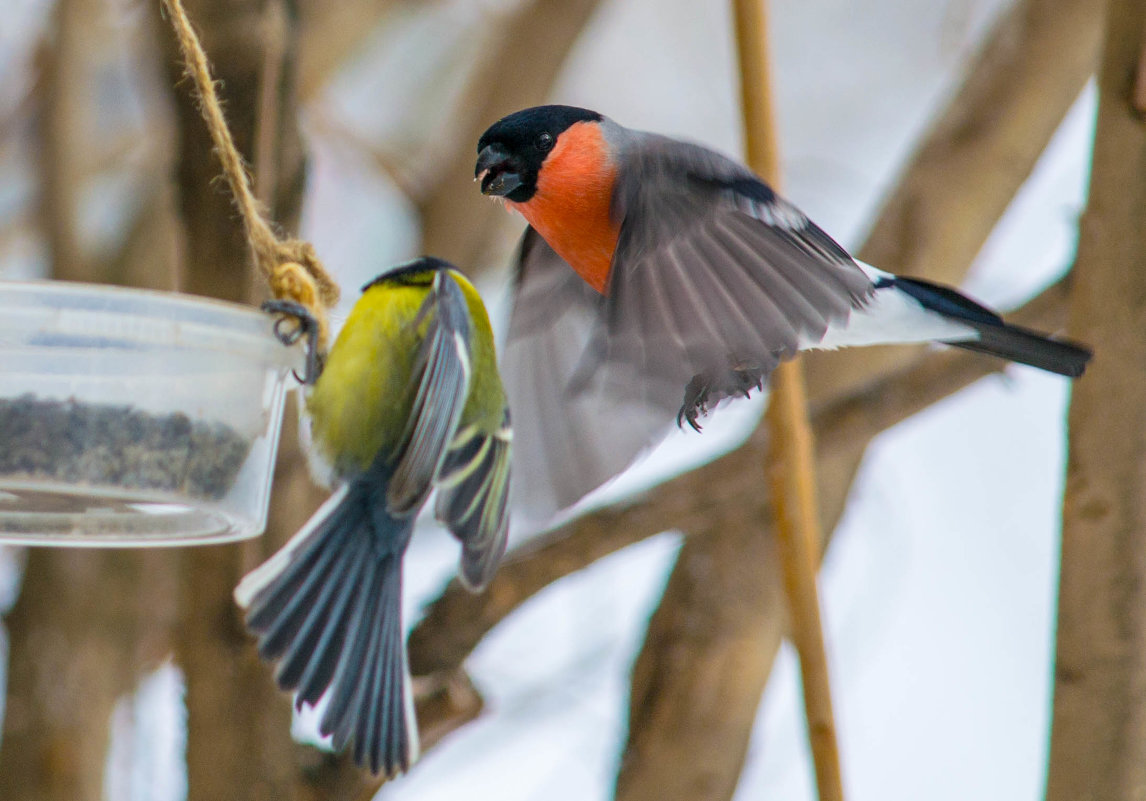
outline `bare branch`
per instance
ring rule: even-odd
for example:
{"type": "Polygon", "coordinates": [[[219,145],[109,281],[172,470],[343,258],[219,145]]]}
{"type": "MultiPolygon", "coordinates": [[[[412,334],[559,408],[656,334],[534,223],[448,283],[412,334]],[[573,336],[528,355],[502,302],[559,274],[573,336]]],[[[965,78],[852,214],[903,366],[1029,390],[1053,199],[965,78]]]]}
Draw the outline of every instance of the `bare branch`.
{"type": "MultiPolygon", "coordinates": [[[[776,542],[770,534],[769,504],[762,490],[750,503],[726,506],[684,543],[633,669],[629,716],[629,735],[617,780],[615,798],[636,801],[682,798],[704,801],[732,798],[745,760],[759,701],[776,655],[766,644],[780,639],[786,619],[771,612],[787,608],[777,566],[776,542]]],[[[753,469],[758,479],[763,471],[758,461],[753,469]]]]}
{"type": "Polygon", "coordinates": [[[54,10],[55,41],[40,51],[39,90],[41,98],[40,119],[42,146],[38,148],[41,191],[39,217],[52,258],[55,274],[77,280],[95,280],[89,273],[82,254],[77,231],[77,207],[82,158],[74,132],[82,128],[81,98],[82,93],[80,77],[84,70],[83,47],[84,31],[91,22],[91,4],[82,0],[61,0],[54,10]]]}
{"type": "Polygon", "coordinates": [[[382,145],[377,144],[345,124],[333,113],[324,113],[320,107],[308,124],[308,128],[342,147],[356,150],[368,157],[373,166],[414,203],[420,202],[425,194],[424,177],[416,165],[404,162],[387,152],[382,145]]]}

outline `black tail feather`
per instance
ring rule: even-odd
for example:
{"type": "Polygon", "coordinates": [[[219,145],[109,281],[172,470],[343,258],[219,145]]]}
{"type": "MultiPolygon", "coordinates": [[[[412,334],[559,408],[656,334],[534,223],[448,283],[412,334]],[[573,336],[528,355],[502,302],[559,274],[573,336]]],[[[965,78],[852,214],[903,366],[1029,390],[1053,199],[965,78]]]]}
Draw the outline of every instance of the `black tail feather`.
{"type": "Polygon", "coordinates": [[[1092,354],[1089,349],[1067,341],[1052,339],[1030,330],[1007,324],[993,326],[983,325],[974,326],[980,333],[980,340],[947,343],[955,346],[992,355],[1068,377],[1077,378],[1083,374],[1092,354]]]}
{"type": "Polygon", "coordinates": [[[1068,377],[1077,378],[1083,374],[1093,352],[1089,348],[1069,341],[1054,339],[1034,331],[1007,323],[996,313],[948,287],[913,278],[894,277],[889,283],[910,295],[927,309],[965,324],[980,333],[977,340],[948,341],[946,344],[999,357],[1068,377]]]}
{"type": "Polygon", "coordinates": [[[354,721],[354,759],[360,764],[368,764],[374,773],[384,770],[388,774],[407,769],[410,759],[405,684],[406,680],[405,646],[400,618],[391,612],[400,606],[400,574],[397,581],[386,581],[382,588],[383,598],[374,622],[373,643],[369,656],[371,663],[362,683],[357,707],[367,711],[354,721]]]}
{"type": "Polygon", "coordinates": [[[235,595],[248,607],[247,624],[260,637],[260,655],[280,662],[275,677],[284,690],[298,690],[297,704],[313,705],[325,695],[328,703],[318,726],[322,734],[333,735],[333,746],[340,751],[353,741],[354,761],[375,773],[393,775],[406,770],[417,757],[417,735],[413,718],[401,610],[401,560],[413,526],[413,518],[394,519],[376,507],[385,496],[385,483],[370,475],[353,483],[323,507],[291,543],[245,580],[235,595]]]}
{"type": "Polygon", "coordinates": [[[318,702],[333,678],[338,659],[345,645],[349,619],[348,609],[352,599],[364,582],[364,576],[368,562],[361,549],[347,548],[345,559],[358,562],[349,565],[335,596],[324,610],[327,619],[335,621],[334,625],[316,627],[322,634],[311,650],[315,657],[307,660],[302,649],[298,651],[303,658],[283,661],[278,675],[279,683],[297,688],[296,705],[300,707],[304,703],[312,706],[318,702]]]}
{"type": "MultiPolygon", "coordinates": [[[[339,505],[331,515],[318,526],[311,537],[292,555],[290,567],[280,572],[277,578],[259,591],[248,610],[248,625],[254,630],[266,635],[260,645],[261,655],[268,659],[280,657],[282,651],[270,637],[273,628],[291,623],[302,625],[303,619],[295,613],[302,604],[317,593],[320,587],[318,580],[325,574],[329,561],[339,554],[344,540],[349,536],[350,526],[341,526],[337,517],[346,512],[339,505]],[[327,531],[335,528],[334,537],[327,531]]],[[[289,638],[298,630],[289,628],[283,633],[289,638]]]]}
{"type": "MultiPolygon", "coordinates": [[[[351,550],[343,544],[344,537],[330,537],[329,542],[313,554],[313,558],[303,559],[290,573],[289,580],[274,588],[264,605],[255,606],[248,622],[252,629],[261,633],[259,652],[264,659],[271,660],[284,658],[284,665],[313,649],[326,614],[332,587],[331,577],[340,575],[346,570],[346,553],[351,550]]],[[[280,679],[280,686],[293,688],[294,683],[280,679]]]]}

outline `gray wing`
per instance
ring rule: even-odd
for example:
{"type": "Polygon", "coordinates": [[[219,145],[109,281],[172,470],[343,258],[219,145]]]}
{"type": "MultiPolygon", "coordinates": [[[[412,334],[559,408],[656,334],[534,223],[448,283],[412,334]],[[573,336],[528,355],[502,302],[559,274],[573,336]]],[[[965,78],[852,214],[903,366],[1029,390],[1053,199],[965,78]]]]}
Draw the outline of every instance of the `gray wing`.
{"type": "MultiPolygon", "coordinates": [[[[832,322],[842,322],[871,295],[873,283],[840,246],[745,168],[711,150],[658,136],[623,131],[623,153],[612,206],[621,231],[605,298],[594,293],[531,228],[523,238],[513,316],[503,364],[515,427],[517,503],[539,511],[567,506],[624,469],[677,419],[687,387],[696,376],[710,377],[718,388],[737,384],[721,381],[734,369],[761,379],[805,342],[818,342],[832,322]]],[[[717,388],[712,401],[732,393],[717,388]]]]}
{"type": "Polygon", "coordinates": [[[621,227],[608,288],[607,330],[601,332],[579,374],[585,376],[600,372],[641,375],[642,381],[675,386],[679,395],[693,376],[723,377],[732,369],[744,369],[762,377],[805,344],[818,342],[832,323],[846,321],[851,311],[864,303],[874,289],[871,281],[840,246],[747,169],[708,149],[654,135],[629,132],[613,199],[613,212],[621,227]]]}
{"type": "Polygon", "coordinates": [[[514,440],[507,408],[500,428],[492,433],[484,432],[474,425],[462,427],[452,441],[438,479],[438,493],[435,508],[436,518],[446,525],[463,546],[459,575],[464,584],[473,591],[483,590],[495,572],[506,546],[509,516],[510,461],[514,440]]]}
{"type": "Polygon", "coordinates": [[[527,228],[518,253],[514,302],[507,340],[502,350],[501,371],[513,418],[513,507],[539,520],[573,503],[622,471],[670,426],[680,402],[681,385],[658,397],[631,380],[610,388],[591,378],[573,391],[572,380],[596,331],[603,330],[609,305],[572,270],[532,228],[527,228]]]}
{"type": "Polygon", "coordinates": [[[416,317],[414,325],[428,324],[415,358],[413,380],[417,381],[417,390],[392,477],[387,490],[387,504],[392,513],[398,515],[417,511],[425,501],[435,482],[447,453],[447,447],[454,437],[468,394],[471,372],[469,352],[470,326],[468,308],[462,291],[443,269],[435,272],[431,288],[416,317]]]}

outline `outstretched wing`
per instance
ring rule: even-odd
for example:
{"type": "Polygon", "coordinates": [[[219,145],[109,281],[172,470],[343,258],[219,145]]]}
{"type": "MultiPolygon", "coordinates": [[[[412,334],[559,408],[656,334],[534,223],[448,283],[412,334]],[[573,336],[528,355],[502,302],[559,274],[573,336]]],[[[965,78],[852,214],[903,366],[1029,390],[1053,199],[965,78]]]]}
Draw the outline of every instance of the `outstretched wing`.
{"type": "Polygon", "coordinates": [[[387,494],[387,506],[394,515],[416,512],[426,500],[446,458],[447,448],[454,436],[467,398],[471,377],[470,342],[471,328],[468,310],[463,292],[445,270],[436,270],[430,289],[417,314],[413,325],[426,327],[415,358],[413,380],[418,383],[411,413],[401,443],[387,494]]]}
{"type": "Polygon", "coordinates": [[[679,391],[696,375],[722,376],[735,367],[765,374],[802,347],[819,342],[830,324],[846,321],[851,311],[864,303],[874,289],[869,278],[837,243],[744,167],[708,149],[650,134],[632,132],[621,156],[612,209],[621,227],[609,281],[607,330],[600,333],[580,374],[589,375],[600,370],[640,375],[642,381],[675,386],[679,391]]]}
{"type": "Polygon", "coordinates": [[[574,502],[621,472],[671,425],[679,405],[683,385],[655,394],[633,377],[611,388],[592,380],[573,391],[572,380],[596,331],[605,329],[608,305],[605,299],[586,284],[532,228],[527,228],[518,251],[513,311],[501,361],[501,371],[513,418],[513,507],[540,521],[574,502]]]}
{"type": "Polygon", "coordinates": [[[743,166],[705,148],[650,134],[622,131],[617,134],[621,150],[612,209],[621,231],[605,297],[595,294],[531,228],[524,236],[518,266],[518,286],[503,368],[515,418],[519,502],[542,510],[569,505],[625,468],[667,429],[681,408],[686,388],[696,375],[720,381],[734,368],[762,377],[802,347],[819,342],[831,323],[842,322],[872,294],[873,283],[838,244],[743,166]]]}
{"type": "Polygon", "coordinates": [[[464,584],[473,591],[483,590],[495,572],[506,546],[509,516],[510,465],[513,437],[507,408],[500,427],[492,433],[482,431],[477,425],[462,426],[451,444],[438,479],[438,493],[435,510],[436,516],[456,536],[463,546],[459,575],[464,584]]]}

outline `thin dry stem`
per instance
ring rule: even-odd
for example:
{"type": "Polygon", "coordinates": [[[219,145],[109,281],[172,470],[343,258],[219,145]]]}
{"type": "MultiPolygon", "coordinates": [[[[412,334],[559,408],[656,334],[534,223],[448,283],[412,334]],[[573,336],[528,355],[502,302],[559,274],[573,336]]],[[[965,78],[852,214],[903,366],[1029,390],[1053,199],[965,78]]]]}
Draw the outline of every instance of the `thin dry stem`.
{"type": "MultiPolygon", "coordinates": [[[[820,797],[823,801],[842,801],[844,796],[833,714],[826,652],[820,617],[816,578],[822,535],[818,510],[813,439],[807,412],[806,390],[801,364],[797,361],[781,365],[770,378],[770,399],[765,421],[771,438],[765,470],[771,490],[777,544],[790,616],[790,635],[799,657],[808,730],[820,797]]],[[[749,166],[775,185],[779,183],[779,156],[771,95],[764,0],[733,0],[738,48],[745,133],[749,166]]]]}

